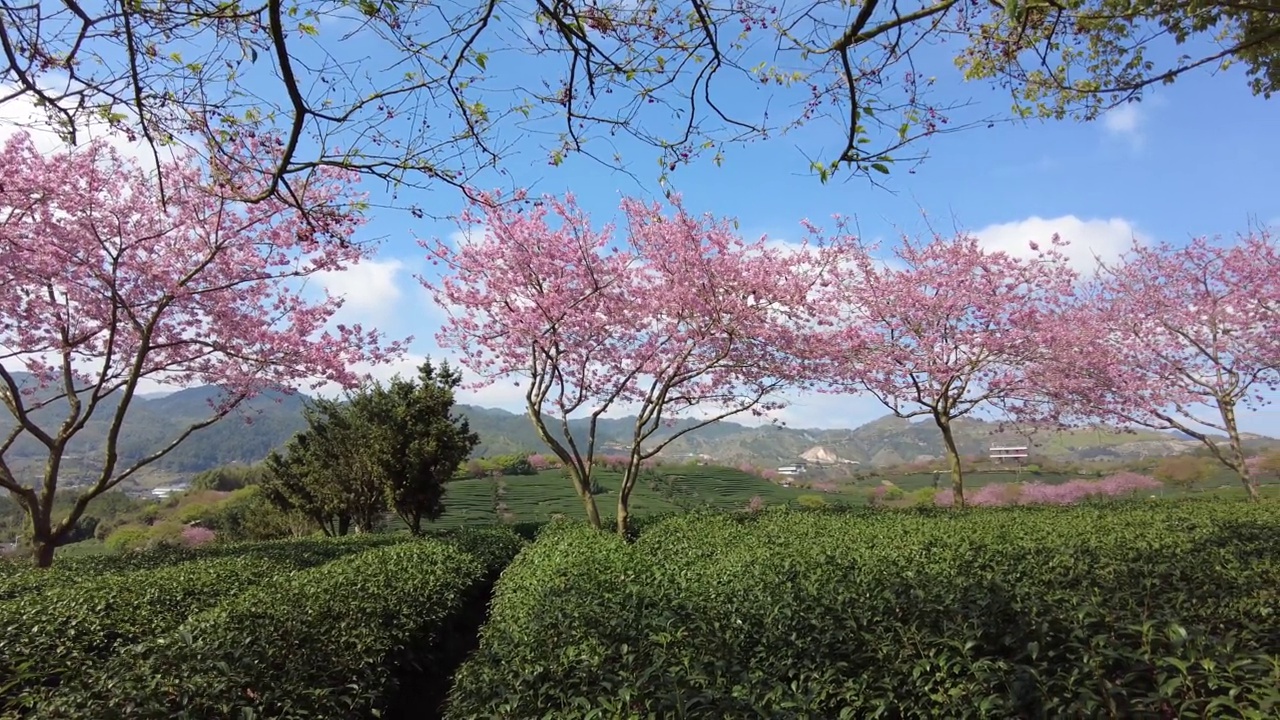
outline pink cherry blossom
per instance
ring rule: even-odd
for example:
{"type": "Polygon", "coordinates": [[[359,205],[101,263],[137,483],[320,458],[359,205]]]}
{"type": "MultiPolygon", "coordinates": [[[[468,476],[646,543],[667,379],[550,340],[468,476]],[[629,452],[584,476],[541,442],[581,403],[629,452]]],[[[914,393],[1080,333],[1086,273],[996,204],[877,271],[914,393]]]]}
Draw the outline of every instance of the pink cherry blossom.
{"type": "Polygon", "coordinates": [[[181,533],[182,542],[187,545],[192,546],[199,546],[213,541],[216,537],[215,531],[207,528],[196,526],[185,526],[181,533]]]}
{"type": "Polygon", "coordinates": [[[1077,278],[1059,248],[1066,244],[1054,237],[1050,247],[1040,249],[1029,259],[983,248],[978,239],[962,234],[952,237],[937,236],[924,243],[904,237],[889,261],[876,260],[871,251],[845,253],[849,261],[839,266],[823,300],[830,329],[825,340],[812,344],[827,366],[823,374],[836,390],[867,391],[899,417],[929,416],[939,428],[950,462],[953,491],[960,507],[964,505],[963,472],[951,428],[952,421],[987,405],[1023,419],[1050,417],[1037,373],[1031,371],[1039,361],[1061,351],[1057,328],[1077,278]]]}
{"type": "Polygon", "coordinates": [[[1252,500],[1258,498],[1258,484],[1246,459],[1238,425],[1238,410],[1258,408],[1268,403],[1265,393],[1280,384],[1280,254],[1271,236],[1259,232],[1229,244],[1197,238],[1183,246],[1164,244],[1145,246],[1135,244],[1121,263],[1101,270],[1062,331],[1071,335],[1076,351],[1045,367],[1046,374],[1056,375],[1059,403],[1079,418],[1181,432],[1202,442],[1221,463],[1235,472],[1252,500]]]}
{"type": "Polygon", "coordinates": [[[760,240],[745,242],[727,220],[690,214],[675,197],[670,209],[628,198],[621,202],[624,238],[614,238],[618,228],[610,224],[596,228],[570,197],[545,197],[533,203],[521,193],[510,204],[485,196],[463,218],[483,229],[483,237],[456,248],[442,241],[422,243],[446,274],[438,281],[421,278],[450,316],[437,338],[443,347],[456,348],[485,384],[506,376],[521,378],[531,419],[545,442],[568,469],[591,522],[599,524],[594,498],[588,491],[597,457],[595,426],[609,412],[636,414],[618,496],[618,528],[625,528],[631,491],[644,461],[693,428],[743,412],[762,413],[781,406],[777,391],[806,381],[805,366],[796,359],[813,286],[838,254],[830,249],[802,245],[791,252],[760,240]],[[567,419],[572,416],[590,420],[586,439],[569,436],[567,419]],[[658,431],[679,415],[696,415],[699,422],[662,435],[658,431]]]}
{"type": "MultiPolygon", "coordinates": [[[[1085,499],[1099,497],[1127,497],[1138,492],[1155,490],[1164,487],[1160,482],[1148,476],[1129,472],[1122,472],[1097,480],[1078,479],[1058,484],[1050,484],[1035,482],[1013,484],[991,483],[979,488],[968,497],[969,505],[993,507],[1016,505],[1069,505],[1078,503],[1085,499]]],[[[954,503],[954,493],[949,489],[942,489],[934,496],[935,505],[950,506],[954,503]]]]}
{"type": "MultiPolygon", "coordinates": [[[[307,218],[278,200],[242,206],[205,190],[229,181],[246,190],[266,181],[245,169],[205,168],[191,156],[163,164],[164,198],[156,178],[100,140],[70,152],[41,155],[27,134],[17,134],[0,147],[0,399],[16,422],[0,449],[7,449],[20,434],[30,435],[48,448],[49,460],[39,488],[27,488],[0,462],[0,482],[28,513],[40,564],[52,561],[52,548],[75,524],[88,502],[165,453],[194,431],[224,417],[245,400],[267,389],[333,382],[351,386],[359,380],[352,367],[392,359],[403,350],[403,343],[385,343],[378,333],[358,326],[327,326],[341,302],[333,298],[308,299],[301,282],[321,271],[339,271],[367,257],[370,248],[351,241],[362,220],[355,209],[363,199],[350,193],[351,174],[327,169],[289,180],[295,200],[309,209],[307,218]],[[122,467],[116,448],[121,426],[143,378],[173,385],[209,384],[224,392],[205,420],[175,429],[168,445],[152,455],[122,467]],[[104,421],[108,429],[101,460],[88,487],[61,521],[51,516],[65,444],[92,419],[104,421]],[[36,380],[24,383],[16,371],[30,372],[36,380]],[[66,410],[49,421],[56,405],[66,410]]],[[[228,146],[226,152],[246,160],[235,167],[268,166],[279,149],[273,138],[259,137],[228,146]]]]}

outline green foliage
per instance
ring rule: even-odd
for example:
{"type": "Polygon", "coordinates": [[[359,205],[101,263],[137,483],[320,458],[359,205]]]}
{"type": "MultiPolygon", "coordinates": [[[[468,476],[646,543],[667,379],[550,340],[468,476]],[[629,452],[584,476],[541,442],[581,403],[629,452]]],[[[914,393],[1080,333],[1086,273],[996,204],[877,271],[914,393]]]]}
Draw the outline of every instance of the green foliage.
{"type": "Polygon", "coordinates": [[[1220,464],[1209,458],[1190,455],[1181,455],[1166,458],[1157,463],[1152,473],[1155,478],[1168,485],[1185,490],[1207,482],[1212,478],[1220,464]]]}
{"type": "Polygon", "coordinates": [[[149,542],[151,535],[151,528],[147,526],[133,525],[128,525],[117,528],[105,538],[104,542],[109,551],[120,552],[142,548],[149,542]]]}
{"type": "Polygon", "coordinates": [[[282,510],[301,513],[315,522],[328,535],[344,535],[351,528],[371,532],[388,509],[394,511],[414,534],[422,534],[422,520],[435,520],[443,511],[444,485],[479,441],[466,419],[453,416],[454,390],[461,382],[461,375],[446,363],[437,368],[428,363],[421,365],[416,381],[395,376],[387,386],[375,381],[341,402],[317,399],[304,411],[308,428],[291,440],[284,455],[273,452],[265,462],[264,496],[282,510]]]}
{"type": "Polygon", "coordinates": [[[1025,0],[988,15],[972,27],[972,41],[955,59],[967,79],[1000,79],[1013,91],[1015,113],[1022,116],[1095,118],[1116,103],[1134,97],[1141,99],[1145,87],[1172,82],[1183,72],[1202,66],[1220,69],[1242,63],[1251,91],[1269,98],[1280,86],[1280,18],[1273,5],[1243,4],[1218,0],[1186,3],[1157,0],[1025,0]],[[1150,40],[1165,35],[1187,51],[1173,62],[1152,49],[1159,46],[1150,40]],[[1134,42],[1138,34],[1146,35],[1143,41],[1134,42]]]}
{"type": "Polygon", "coordinates": [[[132,647],[98,668],[87,668],[79,681],[60,690],[40,709],[43,718],[114,718],[307,717],[362,717],[416,701],[429,708],[442,698],[450,675],[467,650],[483,613],[485,596],[496,571],[519,550],[520,542],[510,531],[500,538],[496,531],[458,532],[453,538],[406,541],[356,554],[305,572],[278,577],[192,618],[173,631],[132,647]]]}
{"type": "Polygon", "coordinates": [[[810,509],[817,509],[826,507],[827,503],[825,499],[820,495],[812,494],[800,495],[797,501],[798,505],[803,508],[810,509]]]}
{"type": "Polygon", "coordinates": [[[221,501],[210,505],[193,507],[189,521],[198,521],[215,532],[219,541],[264,541],[300,535],[312,531],[311,526],[301,515],[284,511],[272,504],[265,496],[260,487],[250,486],[233,492],[221,501]]]}
{"type": "MultiPolygon", "coordinates": [[[[734,468],[719,466],[672,465],[656,467],[652,476],[642,478],[636,485],[631,504],[632,518],[636,518],[709,507],[736,511],[746,507],[751,498],[758,495],[769,505],[791,504],[806,491],[796,488],[786,487],[734,468]]],[[[532,476],[505,477],[502,501],[518,523],[542,523],[557,515],[577,516],[582,512],[582,504],[559,469],[549,469],[532,476]]],[[[494,522],[494,484],[492,478],[454,480],[448,484],[448,512],[436,525],[450,527],[494,522]]],[[[598,483],[598,492],[606,496],[616,493],[622,477],[618,472],[597,471],[592,479],[598,483]]]]}
{"type": "MultiPolygon", "coordinates": [[[[461,373],[451,368],[447,362],[436,368],[428,362],[420,366],[416,381],[395,376],[385,388],[379,383],[351,400],[355,410],[367,418],[368,425],[380,431],[371,435],[388,505],[416,535],[422,533],[422,520],[436,520],[443,511],[444,483],[450,479],[459,465],[479,442],[479,436],[471,431],[468,419],[452,414],[455,402],[454,390],[462,383],[461,373]]],[[[531,472],[527,459],[523,459],[524,466],[531,472]]]]}
{"type": "Polygon", "coordinates": [[[456,475],[461,477],[480,478],[488,477],[494,473],[510,476],[528,476],[537,475],[539,471],[534,468],[528,459],[530,452],[518,452],[514,453],[476,458],[467,461],[459,467],[456,475]]]}
{"type": "MultiPolygon", "coordinates": [[[[76,542],[96,536],[103,538],[119,524],[120,519],[138,511],[145,504],[120,492],[113,491],[102,494],[90,501],[84,514],[64,543],[76,542]]],[[[14,538],[26,536],[28,532],[26,516],[21,508],[8,493],[0,494],[0,544],[14,538]]],[[[59,517],[66,515],[78,497],[73,492],[56,497],[52,513],[59,517]]]]}
{"type": "Polygon", "coordinates": [[[938,489],[930,487],[918,490],[912,494],[912,499],[913,505],[920,507],[933,507],[935,504],[935,499],[939,491],[938,489]]]}
{"type": "Polygon", "coordinates": [[[934,510],[807,513],[768,510],[758,515],[685,515],[646,528],[633,545],[575,524],[551,523],[500,580],[478,653],[460,670],[447,716],[570,718],[712,717],[847,718],[878,717],[1232,717],[1262,720],[1280,714],[1280,642],[1276,588],[1280,586],[1280,513],[1275,505],[1246,506],[1234,501],[1145,502],[1106,507],[977,509],[961,515],[934,510]]]}
{"type": "Polygon", "coordinates": [[[192,490],[209,490],[227,492],[238,490],[261,483],[266,471],[262,464],[246,465],[237,464],[217,467],[200,472],[193,477],[190,485],[192,490]]]}
{"type": "Polygon", "coordinates": [[[176,627],[194,608],[208,606],[281,572],[279,566],[267,560],[247,558],[224,558],[148,570],[113,574],[72,583],[63,583],[0,605],[0,676],[14,679],[12,686],[0,693],[0,716],[20,708],[29,708],[51,687],[57,685],[60,679],[74,677],[109,656],[117,649],[176,627]]]}
{"type": "Polygon", "coordinates": [[[525,538],[509,527],[474,527],[448,530],[432,536],[444,541],[472,555],[480,561],[486,572],[494,578],[509,565],[525,545],[525,538]]]}

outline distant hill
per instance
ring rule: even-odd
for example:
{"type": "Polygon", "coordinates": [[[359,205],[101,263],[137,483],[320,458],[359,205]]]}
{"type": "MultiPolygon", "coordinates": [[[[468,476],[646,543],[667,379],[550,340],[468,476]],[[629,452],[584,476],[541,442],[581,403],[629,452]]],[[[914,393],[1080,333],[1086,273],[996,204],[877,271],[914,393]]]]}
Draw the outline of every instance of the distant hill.
{"type": "MultiPolygon", "coordinates": [[[[943,457],[940,435],[934,425],[887,416],[853,429],[808,429],[777,426],[749,427],[732,422],[720,422],[675,439],[663,453],[668,459],[699,458],[724,463],[788,464],[804,460],[814,464],[858,463],[863,466],[884,466],[943,457]]],[[[224,464],[257,462],[304,427],[301,411],[306,395],[272,392],[254,399],[241,412],[252,424],[235,415],[198,432],[153,466],[169,475],[187,475],[224,464]]],[[[1128,432],[1105,429],[1062,431],[1024,437],[980,420],[960,420],[955,424],[958,445],[964,455],[986,455],[992,445],[1031,445],[1034,455],[1073,460],[1125,459],[1176,454],[1197,448],[1199,443],[1178,434],[1148,431],[1128,432]]],[[[219,392],[213,387],[196,387],[167,394],[135,398],[128,415],[119,449],[122,462],[130,463],[164,446],[186,426],[208,415],[209,403],[219,392]]],[[[461,404],[457,409],[481,437],[477,456],[545,449],[525,414],[461,404]]],[[[66,463],[67,479],[99,467],[109,415],[116,405],[108,401],[70,445],[66,463]]],[[[621,452],[635,421],[634,417],[602,419],[597,426],[599,453],[621,452]]],[[[22,436],[6,455],[12,466],[33,472],[44,460],[44,448],[31,436],[22,436]]],[[[64,409],[61,405],[38,415],[42,425],[49,428],[64,409]]],[[[660,437],[687,427],[694,421],[684,419],[661,431],[660,437]]],[[[586,421],[570,423],[578,440],[585,441],[586,421]]],[[[1250,436],[1257,445],[1280,446],[1280,441],[1260,436],[1250,436]]],[[[12,418],[0,413],[0,433],[12,427],[12,418]]]]}

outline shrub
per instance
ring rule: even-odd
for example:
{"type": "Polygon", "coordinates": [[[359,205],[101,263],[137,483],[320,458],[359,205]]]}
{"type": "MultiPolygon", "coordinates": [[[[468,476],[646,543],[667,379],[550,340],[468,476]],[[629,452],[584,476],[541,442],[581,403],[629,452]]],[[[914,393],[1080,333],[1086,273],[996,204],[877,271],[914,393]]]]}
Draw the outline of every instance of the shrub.
{"type": "Polygon", "coordinates": [[[151,531],[150,527],[131,525],[127,525],[115,529],[103,542],[111,552],[121,552],[138,549],[145,546],[150,539],[151,531]]]}
{"type": "Polygon", "coordinates": [[[869,502],[873,504],[877,504],[900,501],[904,498],[905,494],[901,488],[891,482],[883,481],[869,492],[869,502]]]}
{"type": "Polygon", "coordinates": [[[184,539],[185,526],[175,521],[165,521],[153,525],[144,545],[145,549],[152,549],[164,547],[180,547],[187,544],[184,539]]]}
{"type": "Polygon", "coordinates": [[[48,588],[74,585],[90,579],[143,570],[163,569],[180,563],[208,559],[245,557],[269,560],[288,569],[307,568],[341,557],[376,547],[408,541],[408,535],[357,535],[341,538],[325,538],[317,537],[256,543],[230,543],[188,548],[185,544],[163,545],[141,552],[70,557],[59,556],[51,570],[32,570],[30,565],[14,566],[21,569],[7,577],[0,572],[0,601],[48,588]]]}
{"type": "Polygon", "coordinates": [[[47,689],[57,685],[64,676],[77,674],[109,657],[117,649],[176,627],[196,608],[206,607],[281,572],[281,568],[269,561],[241,558],[225,558],[158,569],[87,578],[78,583],[64,582],[0,606],[0,677],[10,677],[14,681],[0,699],[0,715],[37,704],[47,689]]]}
{"type": "Polygon", "coordinates": [[[258,541],[279,539],[314,532],[314,523],[297,513],[289,513],[278,508],[267,499],[258,486],[250,486],[231,493],[219,503],[207,507],[200,519],[202,524],[214,530],[221,540],[258,541]]]}
{"type": "Polygon", "coordinates": [[[426,539],[377,548],[257,587],[212,610],[195,616],[175,631],[136,646],[56,694],[42,710],[43,718],[125,718],[299,717],[364,717],[392,706],[401,690],[416,684],[426,708],[441,698],[451,670],[467,647],[455,639],[469,634],[464,624],[477,621],[474,608],[484,609],[483,593],[488,574],[483,562],[446,541],[426,539]]]}
{"type": "Polygon", "coordinates": [[[207,528],[195,526],[187,526],[182,531],[182,539],[185,544],[189,546],[198,546],[206,544],[213,541],[216,537],[216,532],[207,528]]]}
{"type": "Polygon", "coordinates": [[[495,527],[466,527],[444,531],[434,536],[476,557],[482,564],[487,575],[495,579],[518,554],[525,545],[525,541],[511,526],[495,527]]]}
{"type": "Polygon", "coordinates": [[[918,507],[928,507],[935,505],[935,500],[938,490],[932,487],[925,487],[913,493],[912,504],[918,507]]]}
{"type": "Polygon", "coordinates": [[[1114,507],[976,509],[961,515],[932,509],[895,512],[802,513],[770,510],[758,515],[684,516],[650,527],[631,545],[578,525],[552,524],[503,574],[478,651],[460,670],[446,717],[700,717],[1107,717],[1276,717],[1280,710],[1280,642],[1275,617],[1280,568],[1280,517],[1275,506],[1202,503],[1137,503],[1114,507]]]}
{"type": "Polygon", "coordinates": [[[797,504],[806,509],[817,509],[826,507],[827,503],[823,496],[812,494],[807,494],[797,497],[797,504]]]}

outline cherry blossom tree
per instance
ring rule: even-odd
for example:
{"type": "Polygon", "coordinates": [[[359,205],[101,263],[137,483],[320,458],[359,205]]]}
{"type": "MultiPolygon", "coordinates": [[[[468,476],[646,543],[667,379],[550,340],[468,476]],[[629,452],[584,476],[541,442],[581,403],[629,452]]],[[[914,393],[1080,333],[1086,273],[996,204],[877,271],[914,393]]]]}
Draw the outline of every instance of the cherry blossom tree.
{"type": "Polygon", "coordinates": [[[340,270],[365,258],[369,248],[350,242],[361,221],[346,173],[325,170],[291,186],[296,202],[309,208],[306,216],[278,201],[240,207],[204,191],[209,184],[233,179],[245,187],[255,181],[246,169],[258,162],[269,168],[280,151],[277,139],[265,135],[239,144],[237,170],[214,166],[212,171],[190,158],[167,163],[168,203],[162,203],[154,175],[99,141],[72,152],[42,156],[24,133],[7,140],[0,152],[0,399],[13,421],[0,426],[0,483],[26,512],[37,565],[47,566],[92,499],[120,484],[197,432],[231,413],[246,400],[267,389],[334,382],[352,386],[359,381],[351,366],[390,360],[404,348],[358,326],[326,327],[341,301],[327,296],[313,301],[303,295],[300,281],[318,272],[340,270]],[[139,458],[123,458],[119,446],[123,424],[144,380],[173,385],[210,384],[223,390],[204,420],[175,430],[159,450],[139,458]],[[100,458],[74,471],[89,478],[63,518],[52,515],[71,440],[92,422],[106,427],[100,458]],[[33,488],[4,457],[24,437],[43,445],[48,459],[33,488]]]}
{"type": "Polygon", "coordinates": [[[545,198],[524,210],[510,204],[478,203],[466,217],[484,228],[483,238],[454,247],[439,241],[424,244],[445,270],[441,280],[423,280],[450,315],[437,340],[444,346],[457,348],[485,383],[508,377],[522,378],[529,416],[541,438],[565,466],[592,525],[601,526],[600,515],[592,493],[597,421],[607,413],[625,411],[636,415],[617,499],[617,531],[626,531],[630,498],[645,461],[686,432],[741,412],[761,413],[781,406],[777,391],[804,382],[804,365],[798,361],[796,347],[803,340],[813,283],[838,255],[834,248],[803,247],[792,253],[761,240],[745,243],[727,221],[687,213],[677,200],[668,216],[661,206],[623,199],[626,245],[614,244],[612,224],[596,230],[572,199],[545,198]],[[694,413],[699,420],[671,433],[660,433],[666,422],[683,413],[694,413]],[[571,418],[586,418],[585,436],[570,431],[571,418]]]}
{"type": "Polygon", "coordinates": [[[1047,249],[1030,244],[1034,257],[1026,259],[984,249],[977,238],[961,233],[953,237],[937,236],[925,243],[904,237],[890,261],[876,260],[870,247],[841,266],[823,301],[833,328],[818,349],[828,367],[824,374],[832,390],[865,390],[902,419],[928,415],[940,430],[949,463],[956,506],[964,505],[962,463],[953,432],[953,421],[987,405],[1025,419],[1047,417],[1050,412],[1034,366],[1055,351],[1056,322],[1077,277],[1058,248],[1064,244],[1055,237],[1047,249]]]}
{"type": "Polygon", "coordinates": [[[1101,268],[1069,324],[1079,351],[1055,368],[1063,379],[1061,402],[1078,415],[1121,424],[1180,432],[1200,441],[1218,461],[1237,474],[1249,498],[1258,499],[1258,484],[1247,461],[1238,423],[1238,410],[1261,407],[1269,402],[1265,393],[1280,384],[1280,325],[1274,308],[1280,307],[1280,254],[1271,236],[1256,232],[1229,244],[1198,237],[1183,246],[1135,244],[1121,262],[1101,268]]]}

